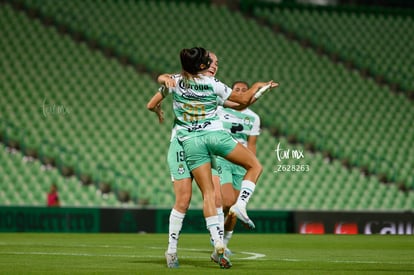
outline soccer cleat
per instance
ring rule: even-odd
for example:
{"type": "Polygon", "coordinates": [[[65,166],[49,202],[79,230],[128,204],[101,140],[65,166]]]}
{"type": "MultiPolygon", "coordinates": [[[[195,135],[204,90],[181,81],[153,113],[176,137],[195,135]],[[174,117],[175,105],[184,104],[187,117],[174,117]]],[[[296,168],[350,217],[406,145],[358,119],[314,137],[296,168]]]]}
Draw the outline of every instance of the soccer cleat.
{"type": "Polygon", "coordinates": [[[218,262],[219,266],[223,269],[228,269],[232,267],[232,265],[229,258],[225,255],[225,250],[224,246],[219,244],[215,246],[215,253],[217,254],[218,258],[218,262]]]}
{"type": "Polygon", "coordinates": [[[220,262],[219,261],[219,257],[216,251],[213,251],[210,257],[210,259],[216,263],[220,262]]]}
{"type": "Polygon", "coordinates": [[[241,220],[247,228],[252,230],[255,229],[255,226],[253,222],[248,216],[245,208],[243,208],[236,204],[235,204],[229,209],[230,213],[234,213],[237,217],[237,218],[241,220]]]}
{"type": "Polygon", "coordinates": [[[177,253],[168,253],[166,250],[165,255],[168,269],[169,268],[177,268],[179,267],[178,256],[177,258],[177,253]]]}
{"type": "MultiPolygon", "coordinates": [[[[213,251],[210,257],[212,261],[216,262],[214,263],[219,263],[219,256],[216,251],[213,251]]],[[[227,248],[225,248],[224,254],[227,258],[228,257],[232,255],[232,252],[227,248]]]]}

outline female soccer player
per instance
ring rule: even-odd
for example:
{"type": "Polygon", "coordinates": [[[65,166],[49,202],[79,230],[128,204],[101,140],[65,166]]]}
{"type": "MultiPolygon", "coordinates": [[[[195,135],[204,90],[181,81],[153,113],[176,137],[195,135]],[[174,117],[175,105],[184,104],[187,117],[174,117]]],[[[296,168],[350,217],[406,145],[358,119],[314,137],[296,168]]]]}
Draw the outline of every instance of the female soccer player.
{"type": "Polygon", "coordinates": [[[217,98],[220,97],[222,101],[228,100],[244,105],[248,105],[255,94],[259,89],[267,85],[272,89],[279,85],[272,81],[255,83],[246,93],[240,94],[232,93],[230,88],[218,80],[201,74],[208,70],[211,64],[211,59],[208,52],[203,48],[197,47],[195,48],[181,50],[180,55],[182,70],[181,74],[173,76],[175,83],[161,83],[170,86],[169,90],[173,95],[173,104],[177,127],[177,138],[182,143],[185,153],[185,159],[203,195],[203,213],[205,217],[207,226],[214,241],[215,250],[219,257],[219,263],[222,268],[231,268],[231,262],[224,254],[224,248],[223,240],[220,234],[221,229],[215,205],[215,194],[211,171],[212,155],[218,155],[224,157],[228,160],[244,167],[246,171],[239,196],[236,203],[230,208],[230,212],[254,229],[254,224],[246,214],[246,206],[255,188],[256,183],[262,171],[261,165],[253,153],[233,139],[229,133],[223,130],[222,124],[216,113],[218,102],[217,98]]]}
{"type": "MultiPolygon", "coordinates": [[[[224,234],[224,244],[227,247],[237,220],[235,215],[228,215],[231,206],[236,203],[237,198],[239,195],[242,181],[246,170],[242,167],[226,160],[221,157],[217,157],[217,167],[220,177],[222,199],[224,215],[225,215],[224,234]]],[[[218,107],[218,114],[223,124],[224,129],[230,133],[236,140],[247,148],[256,155],[256,144],[257,138],[260,133],[260,119],[258,115],[248,108],[239,111],[229,108],[218,107]]],[[[238,81],[233,83],[232,87],[233,93],[243,93],[247,91],[250,85],[243,81],[238,81]]],[[[212,260],[217,261],[217,256],[214,252],[211,256],[212,260]]]]}
{"type": "MultiPolygon", "coordinates": [[[[168,154],[168,162],[175,195],[175,203],[171,211],[169,219],[169,240],[167,250],[165,254],[168,268],[174,268],[179,267],[177,252],[178,241],[184,218],[191,201],[192,191],[192,176],[184,158],[184,150],[182,146],[178,141],[175,127],[173,127],[168,154]]],[[[165,96],[161,90],[151,98],[147,105],[148,109],[156,113],[161,124],[164,119],[163,112],[161,108],[161,102],[165,96]]],[[[213,168],[213,180],[215,187],[216,196],[215,197],[217,210],[221,227],[224,227],[224,216],[221,204],[221,198],[219,178],[217,172],[213,168]]],[[[212,61],[210,68],[204,74],[207,76],[214,77],[218,70],[218,60],[216,55],[210,52],[210,57],[212,61]]],[[[169,74],[159,76],[160,81],[168,83],[170,81],[175,82],[169,74]]]]}

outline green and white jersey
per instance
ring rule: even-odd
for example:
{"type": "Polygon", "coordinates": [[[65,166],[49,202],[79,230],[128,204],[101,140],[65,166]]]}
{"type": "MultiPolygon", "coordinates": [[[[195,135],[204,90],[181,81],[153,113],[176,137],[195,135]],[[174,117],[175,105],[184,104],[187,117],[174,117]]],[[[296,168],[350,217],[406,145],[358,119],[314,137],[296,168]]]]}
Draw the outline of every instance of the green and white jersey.
{"type": "MultiPolygon", "coordinates": [[[[230,96],[232,89],[220,81],[212,77],[202,75],[198,75],[198,78],[185,81],[181,75],[174,75],[173,78],[177,83],[176,87],[168,89],[168,93],[172,93],[173,97],[173,109],[176,117],[175,120],[178,140],[182,141],[186,139],[203,135],[208,131],[215,131],[224,129],[222,123],[216,112],[219,101],[224,101],[230,96]],[[217,99],[219,96],[220,100],[217,99]]],[[[163,94],[165,97],[165,90],[163,94]]]]}
{"type": "Polygon", "coordinates": [[[247,140],[249,136],[255,136],[260,135],[260,117],[254,112],[248,108],[241,111],[239,111],[229,108],[218,107],[217,113],[222,121],[224,129],[231,133],[231,134],[236,140],[242,144],[247,147],[247,140]]]}

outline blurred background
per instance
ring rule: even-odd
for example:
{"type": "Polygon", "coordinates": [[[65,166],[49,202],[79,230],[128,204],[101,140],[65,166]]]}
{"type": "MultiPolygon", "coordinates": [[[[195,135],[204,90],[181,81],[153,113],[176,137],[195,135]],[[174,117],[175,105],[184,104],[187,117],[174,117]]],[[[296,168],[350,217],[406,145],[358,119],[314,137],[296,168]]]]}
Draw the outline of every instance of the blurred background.
{"type": "MultiPolygon", "coordinates": [[[[342,1],[338,0],[256,1],[202,1],[78,0],[66,1],[44,0],[1,1],[0,8],[0,206],[46,206],[46,195],[52,183],[57,185],[61,207],[146,207],[169,208],[173,205],[174,197],[166,158],[173,119],[170,97],[163,104],[166,121],[160,125],[155,115],[146,109],[146,103],[158,89],[156,78],[159,73],[180,72],[179,51],[185,47],[202,46],[216,53],[219,59],[218,79],[229,85],[238,79],[249,82],[275,80],[281,85],[251,107],[262,119],[262,131],[258,141],[257,156],[265,168],[248,208],[259,210],[278,210],[405,211],[414,209],[414,36],[413,5],[411,1],[342,1]],[[287,157],[279,160],[276,148],[282,149],[287,157]]],[[[201,195],[195,184],[191,208],[202,208],[201,195]]]]}

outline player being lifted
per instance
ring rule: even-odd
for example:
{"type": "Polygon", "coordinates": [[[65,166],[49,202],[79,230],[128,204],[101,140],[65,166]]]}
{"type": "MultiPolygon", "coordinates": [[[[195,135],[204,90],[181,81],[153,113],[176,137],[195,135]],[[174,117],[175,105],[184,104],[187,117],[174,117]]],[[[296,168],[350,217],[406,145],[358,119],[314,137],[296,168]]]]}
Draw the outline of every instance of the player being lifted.
{"type": "Polygon", "coordinates": [[[257,91],[265,86],[269,89],[279,86],[272,81],[255,83],[249,90],[242,94],[234,94],[229,87],[216,79],[201,74],[210,67],[211,61],[209,54],[204,48],[183,49],[180,54],[182,73],[172,77],[175,81],[168,90],[173,94],[173,105],[177,127],[177,137],[184,149],[186,162],[194,177],[203,195],[203,213],[205,217],[207,226],[214,241],[214,246],[219,259],[219,263],[222,268],[231,268],[231,262],[224,254],[224,245],[221,233],[223,229],[220,224],[215,205],[215,196],[211,170],[212,155],[217,155],[242,166],[247,170],[242,182],[240,194],[236,202],[230,209],[230,213],[234,213],[237,217],[250,227],[254,229],[254,224],[246,214],[246,206],[255,188],[256,183],[262,171],[262,167],[253,153],[233,139],[231,135],[223,129],[222,124],[216,113],[218,102],[217,98],[223,101],[228,99],[242,105],[248,105],[253,96],[259,97],[261,93],[257,91]]]}
{"type": "MultiPolygon", "coordinates": [[[[221,157],[217,157],[217,170],[220,176],[221,190],[223,209],[225,217],[224,230],[224,243],[226,247],[232,236],[237,219],[235,215],[229,213],[230,207],[235,204],[240,193],[241,185],[244,176],[246,172],[244,168],[229,161],[221,157]]],[[[224,108],[219,106],[217,112],[223,124],[224,129],[228,131],[237,141],[246,147],[256,155],[256,145],[257,137],[260,133],[260,119],[258,115],[247,107],[239,111],[232,108],[224,108]]],[[[249,86],[245,81],[238,81],[232,84],[233,93],[244,93],[248,90],[249,86]]],[[[218,262],[218,255],[213,251],[211,258],[213,261],[218,262]]]]}

